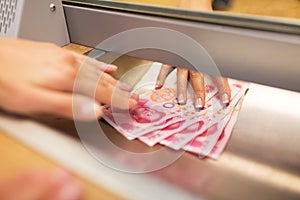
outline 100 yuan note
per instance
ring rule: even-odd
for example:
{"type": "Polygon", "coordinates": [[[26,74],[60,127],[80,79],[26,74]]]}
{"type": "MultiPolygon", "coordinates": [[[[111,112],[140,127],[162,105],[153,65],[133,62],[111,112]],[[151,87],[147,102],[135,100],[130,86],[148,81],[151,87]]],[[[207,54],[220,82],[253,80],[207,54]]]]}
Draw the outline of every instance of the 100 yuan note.
{"type": "MultiPolygon", "coordinates": [[[[229,105],[225,107],[221,104],[217,95],[213,99],[215,100],[206,102],[209,105],[205,113],[200,113],[194,114],[194,118],[188,121],[193,124],[191,124],[181,131],[175,133],[164,140],[163,139],[160,143],[177,150],[181,148],[195,137],[201,134],[214,124],[218,123],[222,123],[222,124],[226,123],[225,116],[230,115],[239,99],[243,96],[245,91],[248,86],[249,85],[243,82],[238,82],[234,80],[229,81],[232,92],[233,97],[229,105]]],[[[212,146],[215,140],[216,141],[215,137],[218,137],[218,133],[216,131],[214,135],[207,138],[212,146]]]]}

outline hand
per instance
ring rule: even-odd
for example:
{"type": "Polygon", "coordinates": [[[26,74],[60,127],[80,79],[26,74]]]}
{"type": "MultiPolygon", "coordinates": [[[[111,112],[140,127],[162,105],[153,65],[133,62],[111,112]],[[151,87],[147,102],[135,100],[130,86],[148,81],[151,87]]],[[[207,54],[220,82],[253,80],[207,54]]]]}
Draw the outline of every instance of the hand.
{"type": "Polygon", "coordinates": [[[0,182],[0,199],[7,200],[45,200],[78,200],[82,199],[83,195],[82,189],[80,187],[71,176],[69,173],[63,170],[48,171],[39,169],[27,171],[17,175],[12,176],[0,182]]]}
{"type": "Polygon", "coordinates": [[[111,104],[112,98],[116,99],[115,103],[116,107],[127,109],[129,107],[135,106],[137,97],[131,98],[129,91],[131,90],[130,86],[119,82],[107,74],[113,72],[118,68],[115,66],[106,64],[61,48],[52,44],[33,42],[24,40],[20,40],[0,38],[0,107],[12,112],[16,112],[24,114],[39,113],[48,113],[62,116],[72,118],[73,114],[72,100],[76,99],[76,103],[75,107],[77,114],[75,116],[81,120],[90,120],[98,118],[103,112],[100,103],[111,104]],[[75,82],[78,81],[78,73],[83,65],[80,75],[80,86],[78,90],[74,91],[73,87],[75,82]],[[87,89],[95,87],[95,99],[89,95],[87,89]]]}
{"type": "MultiPolygon", "coordinates": [[[[204,76],[202,73],[194,71],[189,71],[183,68],[178,68],[177,75],[177,98],[179,104],[185,104],[187,99],[187,81],[189,77],[194,91],[195,100],[194,100],[196,108],[204,108],[206,100],[205,95],[205,91],[204,76]]],[[[212,11],[212,0],[181,0],[179,6],[181,8],[193,10],[212,11]]],[[[227,78],[214,77],[214,80],[219,90],[219,94],[223,103],[228,104],[231,98],[231,91],[228,82],[227,78]]],[[[157,78],[156,89],[160,88],[164,85],[165,79],[167,75],[170,70],[171,66],[167,65],[162,65],[160,72],[157,78]]]]}
{"type": "MultiPolygon", "coordinates": [[[[185,69],[183,68],[177,68],[177,97],[178,103],[183,105],[186,103],[187,99],[187,85],[188,79],[190,79],[194,92],[195,99],[194,100],[196,109],[197,108],[204,108],[206,100],[205,93],[204,75],[202,73],[185,69]]],[[[223,103],[228,104],[230,100],[231,96],[231,91],[228,82],[229,81],[225,78],[214,77],[213,79],[217,86],[219,90],[219,94],[223,103]]],[[[169,72],[171,68],[171,66],[163,64],[161,68],[156,83],[156,89],[157,89],[161,88],[164,84],[166,77],[169,72]]]]}

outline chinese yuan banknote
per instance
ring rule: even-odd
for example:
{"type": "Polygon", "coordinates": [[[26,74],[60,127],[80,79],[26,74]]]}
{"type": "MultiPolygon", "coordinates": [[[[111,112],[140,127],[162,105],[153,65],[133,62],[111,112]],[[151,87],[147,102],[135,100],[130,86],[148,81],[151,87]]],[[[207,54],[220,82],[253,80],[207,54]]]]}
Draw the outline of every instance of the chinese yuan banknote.
{"type": "MultiPolygon", "coordinates": [[[[211,112],[206,113],[205,116],[197,116],[197,121],[193,120],[190,121],[195,123],[183,130],[173,134],[169,137],[161,141],[160,143],[177,150],[181,148],[195,137],[201,134],[213,125],[217,124],[220,128],[220,126],[226,124],[229,119],[229,117],[242,96],[244,95],[246,87],[240,87],[242,83],[235,85],[234,87],[233,83],[231,87],[232,89],[232,99],[229,105],[225,107],[220,107],[211,112]]],[[[206,147],[203,151],[210,151],[213,146],[219,137],[221,132],[215,131],[214,134],[210,134],[210,135],[206,137],[208,143],[206,147]]],[[[218,106],[218,102],[214,105],[218,106]]]]}
{"type": "Polygon", "coordinates": [[[159,89],[155,89],[155,80],[159,73],[161,64],[155,63],[141,79],[136,85],[133,91],[143,91],[139,96],[139,101],[137,106],[129,110],[122,110],[111,107],[106,107],[103,118],[124,136],[129,140],[138,139],[149,146],[152,146],[158,143],[176,150],[182,149],[198,155],[201,157],[209,157],[217,159],[225,148],[235,124],[238,116],[238,112],[241,107],[243,97],[248,87],[248,83],[240,81],[229,79],[229,83],[231,91],[231,100],[228,105],[224,105],[220,100],[218,93],[218,89],[213,81],[210,77],[205,75],[205,84],[206,104],[204,109],[195,109],[193,100],[194,98],[192,87],[188,84],[187,101],[186,105],[179,105],[176,98],[177,78],[177,73],[176,69],[169,73],[163,88],[159,89]]]}

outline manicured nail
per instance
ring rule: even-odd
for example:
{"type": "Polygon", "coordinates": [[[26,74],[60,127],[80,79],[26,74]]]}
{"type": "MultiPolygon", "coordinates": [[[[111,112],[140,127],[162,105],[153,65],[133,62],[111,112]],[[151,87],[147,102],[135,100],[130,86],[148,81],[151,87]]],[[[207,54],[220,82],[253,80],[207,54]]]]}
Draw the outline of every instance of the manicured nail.
{"type": "Polygon", "coordinates": [[[135,93],[132,93],[130,98],[136,100],[138,103],[139,99],[139,95],[135,93]]]}
{"type": "Polygon", "coordinates": [[[159,89],[163,86],[162,83],[161,84],[158,80],[155,86],[155,89],[159,89]]]}
{"type": "Polygon", "coordinates": [[[130,98],[129,101],[129,108],[131,108],[135,107],[138,103],[139,102],[134,99],[130,98]]]}
{"type": "Polygon", "coordinates": [[[198,108],[203,108],[202,99],[200,98],[196,98],[195,101],[195,107],[198,108]]]}
{"type": "Polygon", "coordinates": [[[179,94],[177,100],[179,105],[180,104],[184,104],[185,101],[184,98],[183,94],[179,94]]]}
{"type": "Polygon", "coordinates": [[[61,187],[58,197],[59,200],[79,200],[82,196],[82,191],[79,186],[76,185],[70,182],[66,184],[61,187]]]}
{"type": "Polygon", "coordinates": [[[119,88],[126,91],[130,91],[134,88],[132,86],[126,83],[122,82],[119,83],[119,88]]]}
{"type": "Polygon", "coordinates": [[[117,70],[118,67],[114,65],[110,64],[108,64],[107,66],[106,64],[106,69],[109,70],[117,70]]]}
{"type": "Polygon", "coordinates": [[[138,95],[134,93],[132,94],[131,95],[129,99],[129,108],[131,108],[135,107],[138,103],[139,99],[139,95],[138,95]]]}
{"type": "Polygon", "coordinates": [[[223,94],[222,99],[222,103],[224,104],[228,104],[229,102],[229,98],[227,94],[225,94],[227,93],[223,94]]]}

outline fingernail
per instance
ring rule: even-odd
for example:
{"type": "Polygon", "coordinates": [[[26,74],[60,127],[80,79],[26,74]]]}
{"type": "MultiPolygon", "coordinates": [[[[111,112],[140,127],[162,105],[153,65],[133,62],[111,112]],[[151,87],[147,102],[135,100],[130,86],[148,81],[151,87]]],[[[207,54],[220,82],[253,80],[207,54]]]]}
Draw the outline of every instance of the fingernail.
{"type": "Polygon", "coordinates": [[[130,98],[136,100],[138,103],[139,99],[139,95],[135,93],[132,93],[130,98]]]}
{"type": "Polygon", "coordinates": [[[184,98],[183,94],[179,94],[177,99],[179,104],[184,104],[185,101],[184,98]]]}
{"type": "Polygon", "coordinates": [[[155,86],[155,89],[160,89],[163,85],[161,83],[157,82],[155,86]]]}
{"type": "Polygon", "coordinates": [[[118,67],[114,65],[110,64],[109,64],[105,67],[108,69],[116,70],[118,67]]]}
{"type": "Polygon", "coordinates": [[[131,108],[135,107],[138,103],[139,99],[139,95],[138,95],[134,93],[132,94],[131,95],[129,101],[129,108],[131,108]]]}
{"type": "Polygon", "coordinates": [[[134,99],[130,98],[129,101],[129,108],[131,108],[135,107],[138,103],[139,102],[134,99]]]}
{"type": "Polygon", "coordinates": [[[64,185],[63,185],[61,189],[60,190],[58,197],[59,197],[59,200],[79,200],[82,196],[82,191],[79,186],[76,185],[72,183],[68,183],[64,185]]]}
{"type": "Polygon", "coordinates": [[[200,98],[196,98],[195,101],[195,107],[198,108],[203,108],[202,99],[200,98]]]}
{"type": "Polygon", "coordinates": [[[228,104],[229,102],[229,98],[227,94],[226,93],[222,95],[222,100],[223,104],[228,104]]]}
{"type": "Polygon", "coordinates": [[[100,105],[97,104],[93,102],[86,102],[88,103],[83,103],[82,107],[81,108],[81,117],[86,118],[92,118],[98,116],[98,115],[101,111],[101,109],[100,105]]]}
{"type": "Polygon", "coordinates": [[[126,91],[130,91],[134,88],[132,86],[126,83],[122,82],[119,83],[119,88],[126,91]]]}

